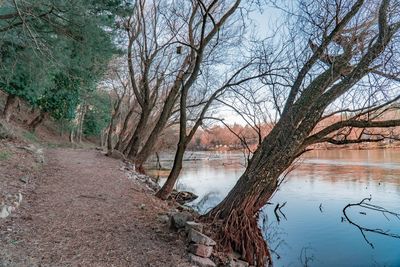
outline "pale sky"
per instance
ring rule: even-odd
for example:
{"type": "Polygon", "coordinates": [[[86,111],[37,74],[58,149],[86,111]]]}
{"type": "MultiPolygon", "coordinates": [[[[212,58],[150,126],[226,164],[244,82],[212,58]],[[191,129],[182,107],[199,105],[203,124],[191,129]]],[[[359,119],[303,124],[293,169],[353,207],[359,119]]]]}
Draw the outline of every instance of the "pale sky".
{"type": "MultiPolygon", "coordinates": [[[[283,17],[283,12],[275,8],[269,7],[265,7],[262,13],[258,10],[253,11],[250,16],[254,25],[254,32],[257,33],[257,36],[262,38],[268,36],[271,30],[279,24],[279,22],[283,17]]],[[[218,112],[220,118],[224,119],[224,122],[230,125],[237,124],[245,125],[246,123],[238,114],[227,107],[221,107],[218,112]]]]}

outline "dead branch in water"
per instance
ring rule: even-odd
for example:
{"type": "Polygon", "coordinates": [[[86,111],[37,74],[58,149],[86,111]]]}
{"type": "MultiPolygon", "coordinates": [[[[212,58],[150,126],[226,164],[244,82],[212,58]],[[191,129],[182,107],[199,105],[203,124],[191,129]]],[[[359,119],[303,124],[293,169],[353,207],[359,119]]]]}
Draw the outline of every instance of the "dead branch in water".
{"type": "MultiPolygon", "coordinates": [[[[395,238],[399,238],[400,240],[400,235],[398,234],[389,232],[382,229],[375,229],[364,227],[356,223],[349,218],[346,212],[348,208],[354,207],[356,206],[367,209],[379,212],[381,212],[386,219],[390,220],[388,216],[386,215],[390,215],[396,218],[400,221],[400,214],[395,212],[390,211],[382,207],[368,203],[364,202],[367,201],[371,201],[371,197],[367,198],[363,198],[360,202],[356,203],[351,203],[347,205],[343,208],[343,213],[345,217],[346,220],[351,224],[357,227],[360,231],[365,241],[374,249],[374,245],[366,238],[365,232],[370,232],[379,234],[395,238]]],[[[343,222],[343,217],[342,220],[343,222]]]]}
{"type": "Polygon", "coordinates": [[[282,211],[281,209],[285,206],[287,202],[284,202],[281,206],[278,202],[274,210],[274,213],[278,222],[280,222],[280,217],[279,213],[283,216],[286,221],[287,219],[285,215],[282,211]]]}

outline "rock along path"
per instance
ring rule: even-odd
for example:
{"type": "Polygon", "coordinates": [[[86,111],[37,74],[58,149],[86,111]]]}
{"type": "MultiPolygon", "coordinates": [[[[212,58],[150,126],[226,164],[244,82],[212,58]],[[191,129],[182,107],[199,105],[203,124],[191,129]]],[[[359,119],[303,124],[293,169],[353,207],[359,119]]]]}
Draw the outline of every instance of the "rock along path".
{"type": "Polygon", "coordinates": [[[36,190],[25,198],[25,202],[17,213],[0,224],[0,231],[4,237],[0,237],[0,266],[148,266],[190,266],[186,259],[184,241],[174,233],[169,231],[166,225],[158,221],[159,213],[166,212],[168,208],[164,202],[160,201],[142,185],[136,181],[128,179],[121,167],[122,162],[108,158],[96,151],[91,150],[51,149],[46,152],[46,163],[42,169],[36,190]]]}

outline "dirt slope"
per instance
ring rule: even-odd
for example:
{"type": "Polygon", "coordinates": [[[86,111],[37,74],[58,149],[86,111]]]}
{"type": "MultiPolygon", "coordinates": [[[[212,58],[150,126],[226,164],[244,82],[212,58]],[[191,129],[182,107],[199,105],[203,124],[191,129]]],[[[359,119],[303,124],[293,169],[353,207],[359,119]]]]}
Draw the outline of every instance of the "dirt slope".
{"type": "Polygon", "coordinates": [[[45,151],[46,162],[37,181],[38,186],[33,193],[25,197],[20,209],[8,218],[0,221],[0,266],[190,266],[185,257],[185,245],[183,240],[177,238],[177,234],[172,232],[158,219],[160,214],[168,210],[166,204],[155,198],[143,185],[128,179],[123,170],[121,162],[108,158],[93,150],[52,149],[45,151]]]}

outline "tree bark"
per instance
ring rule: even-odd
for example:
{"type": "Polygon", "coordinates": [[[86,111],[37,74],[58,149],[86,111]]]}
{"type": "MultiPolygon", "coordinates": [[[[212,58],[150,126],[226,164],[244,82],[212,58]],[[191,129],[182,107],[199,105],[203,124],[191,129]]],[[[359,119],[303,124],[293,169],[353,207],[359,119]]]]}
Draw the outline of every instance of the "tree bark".
{"type": "Polygon", "coordinates": [[[245,171],[236,184],[223,201],[202,218],[207,221],[218,221],[221,228],[219,239],[224,249],[238,251],[251,264],[256,264],[256,266],[265,266],[266,262],[271,262],[269,251],[258,226],[258,212],[269,200],[277,188],[280,182],[280,176],[292,163],[297,157],[302,148],[301,144],[314,127],[319,113],[315,113],[313,119],[305,121],[306,124],[298,128],[292,125],[293,116],[283,117],[264,140],[250,161],[248,166],[245,171]]]}
{"type": "Polygon", "coordinates": [[[82,105],[80,114],[77,128],[77,132],[76,137],[78,142],[81,143],[82,141],[83,129],[83,125],[86,113],[87,107],[87,106],[84,101],[84,103],[82,105]]]}
{"type": "Polygon", "coordinates": [[[70,143],[74,143],[74,129],[71,129],[69,135],[69,139],[70,143]]]}
{"type": "Polygon", "coordinates": [[[125,149],[124,146],[124,138],[126,137],[126,133],[128,128],[128,124],[130,119],[132,116],[134,111],[134,107],[132,107],[129,111],[125,118],[123,125],[123,126],[120,133],[119,132],[118,140],[115,146],[115,150],[116,149],[120,151],[122,151],[125,149]]]}
{"type": "Polygon", "coordinates": [[[150,116],[150,112],[151,111],[146,108],[142,110],[139,121],[136,127],[135,131],[130,140],[125,150],[124,149],[124,154],[126,154],[128,159],[134,160],[138,153],[141,141],[145,131],[148,124],[148,120],[150,116]]]}
{"type": "Polygon", "coordinates": [[[179,135],[179,139],[175,156],[172,169],[165,183],[161,189],[156,193],[156,196],[164,200],[168,198],[171,193],[173,189],[177,179],[181,171],[183,163],[183,158],[189,138],[186,134],[187,122],[187,110],[186,112],[187,104],[187,98],[189,87],[183,86],[180,97],[180,108],[179,135]]]}
{"type": "Polygon", "coordinates": [[[114,111],[111,117],[107,137],[107,155],[111,155],[113,151],[114,148],[112,144],[112,136],[114,129],[114,122],[117,117],[120,113],[120,109],[122,101],[123,96],[121,97],[117,100],[117,104],[114,109],[114,111]]]}
{"type": "Polygon", "coordinates": [[[5,106],[3,111],[3,115],[6,121],[9,122],[11,118],[12,112],[12,110],[17,99],[17,96],[10,94],[8,94],[5,106]]]}
{"type": "Polygon", "coordinates": [[[163,109],[157,122],[150,135],[143,146],[140,151],[136,156],[135,161],[135,166],[139,169],[143,169],[143,165],[147,160],[153,151],[153,149],[157,142],[159,136],[163,130],[169,119],[173,108],[175,103],[175,98],[179,91],[179,87],[177,87],[172,89],[165,102],[163,109]]]}
{"type": "Polygon", "coordinates": [[[111,118],[111,120],[110,124],[108,128],[107,137],[106,136],[107,140],[106,142],[107,144],[107,155],[111,155],[113,150],[112,141],[112,133],[113,129],[112,128],[113,122],[113,118],[111,118]]]}
{"type": "Polygon", "coordinates": [[[183,159],[184,153],[186,149],[185,144],[179,143],[178,146],[177,151],[175,155],[173,166],[169,175],[166,181],[162,187],[156,194],[157,197],[164,200],[168,199],[168,198],[173,190],[174,186],[182,168],[183,159]]]}

